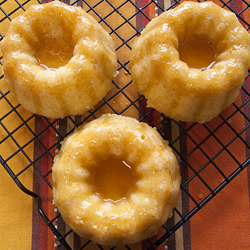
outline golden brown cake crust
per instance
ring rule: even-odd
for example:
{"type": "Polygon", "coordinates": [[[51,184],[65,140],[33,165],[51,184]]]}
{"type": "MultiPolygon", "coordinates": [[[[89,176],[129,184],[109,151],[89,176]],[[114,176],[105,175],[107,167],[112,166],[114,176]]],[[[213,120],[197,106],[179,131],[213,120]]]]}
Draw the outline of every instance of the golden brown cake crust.
{"type": "Polygon", "coordinates": [[[80,7],[72,7],[57,1],[45,4],[32,6],[22,15],[12,20],[8,31],[2,43],[3,59],[3,68],[5,76],[5,80],[11,90],[25,109],[38,114],[53,118],[59,118],[71,115],[81,114],[90,109],[100,101],[106,94],[110,90],[113,77],[116,75],[117,65],[117,59],[115,53],[114,43],[109,35],[95,20],[80,7]],[[62,48],[68,45],[72,50],[72,57],[66,65],[58,68],[55,70],[42,67],[35,55],[37,48],[43,50],[45,45],[50,46],[57,45],[62,48]]]}
{"type": "Polygon", "coordinates": [[[61,149],[56,157],[52,170],[53,188],[54,201],[62,215],[63,219],[81,236],[100,244],[114,246],[135,243],[155,234],[171,215],[177,200],[180,188],[180,176],[178,164],[176,158],[167,142],[162,139],[156,130],[143,123],[139,123],[136,119],[115,115],[106,114],[78,129],[64,141],[61,149]],[[132,164],[137,175],[137,179],[134,190],[127,198],[116,203],[109,201],[104,201],[97,195],[93,191],[87,180],[94,163],[100,158],[108,155],[112,155],[122,159],[129,160],[132,164]]]}
{"type": "Polygon", "coordinates": [[[228,11],[223,9],[211,2],[196,3],[186,1],[174,9],[166,12],[152,20],[142,32],[141,36],[134,43],[132,49],[132,58],[130,64],[131,74],[132,78],[138,89],[139,93],[143,94],[148,100],[148,105],[165,114],[165,115],[178,121],[194,122],[198,122],[202,123],[210,120],[215,117],[235,100],[243,83],[250,65],[250,38],[248,32],[241,26],[234,13],[228,11]],[[215,47],[217,53],[215,63],[208,69],[202,71],[198,69],[189,68],[186,63],[180,60],[178,49],[181,42],[187,37],[191,37],[195,36],[209,40],[215,47]]]}

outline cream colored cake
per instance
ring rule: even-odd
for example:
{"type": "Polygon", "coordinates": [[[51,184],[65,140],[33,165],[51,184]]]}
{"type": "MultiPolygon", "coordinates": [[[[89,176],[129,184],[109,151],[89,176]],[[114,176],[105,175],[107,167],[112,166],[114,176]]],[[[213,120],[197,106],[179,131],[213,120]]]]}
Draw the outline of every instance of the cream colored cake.
{"type": "Polygon", "coordinates": [[[204,123],[219,115],[224,109],[234,102],[245,79],[250,63],[250,37],[248,33],[239,22],[234,13],[221,8],[212,2],[204,2],[200,3],[186,1],[175,8],[162,14],[151,21],[142,32],[141,36],[134,43],[132,49],[132,58],[130,63],[130,67],[132,78],[138,89],[138,91],[148,99],[148,106],[152,107],[169,117],[179,121],[204,123]]]}
{"type": "Polygon", "coordinates": [[[12,20],[9,29],[2,42],[3,62],[3,68],[6,82],[10,89],[16,96],[18,100],[24,108],[37,114],[53,118],[59,118],[71,115],[76,115],[81,114],[95,106],[107,93],[111,88],[112,79],[116,75],[117,67],[117,60],[113,40],[105,30],[88,14],[81,7],[72,7],[57,1],[45,4],[32,6],[22,15],[12,20]]]}
{"type": "Polygon", "coordinates": [[[180,174],[176,158],[167,142],[162,139],[156,130],[143,123],[139,123],[136,119],[115,115],[107,114],[79,128],[64,141],[58,154],[55,158],[52,170],[53,190],[54,203],[58,208],[64,220],[78,234],[99,244],[113,246],[135,243],[155,234],[171,215],[177,200],[180,188],[180,174]]]}

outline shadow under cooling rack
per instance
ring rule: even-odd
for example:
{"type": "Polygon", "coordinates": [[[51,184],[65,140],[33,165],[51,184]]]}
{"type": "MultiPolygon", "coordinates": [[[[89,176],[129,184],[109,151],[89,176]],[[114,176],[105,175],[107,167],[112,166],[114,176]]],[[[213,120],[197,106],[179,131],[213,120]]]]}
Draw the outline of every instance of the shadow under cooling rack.
{"type": "MultiPolygon", "coordinates": [[[[54,157],[60,148],[60,142],[77,127],[98,117],[104,113],[114,113],[120,115],[132,116],[156,128],[163,138],[168,140],[178,159],[182,178],[180,199],[170,219],[162,227],[161,232],[157,238],[153,237],[144,241],[145,249],[155,249],[159,246],[165,245],[171,249],[171,242],[176,230],[182,227],[189,227],[190,219],[196,213],[225,187],[240,173],[249,165],[250,157],[250,138],[249,121],[250,117],[249,94],[250,79],[249,73],[239,95],[235,103],[222,112],[220,116],[205,124],[192,124],[177,122],[166,117],[154,110],[146,107],[146,101],[143,96],[138,95],[131,80],[129,69],[129,58],[132,44],[134,40],[149,21],[155,16],[159,15],[163,12],[178,5],[181,1],[64,1],[68,4],[80,6],[96,19],[110,34],[114,40],[119,60],[118,66],[119,75],[114,79],[111,92],[92,110],[81,116],[74,116],[61,119],[50,119],[29,113],[23,109],[4,84],[4,75],[0,75],[0,106],[5,111],[0,113],[0,124],[1,128],[0,141],[0,162],[13,180],[21,190],[34,198],[34,206],[38,209],[33,213],[38,213],[45,223],[55,236],[55,243],[58,249],[73,249],[69,241],[70,236],[76,238],[75,234],[64,224],[60,215],[57,210],[53,208],[53,213],[48,212],[47,206],[52,208],[52,204],[47,204],[51,191],[51,168],[54,157]],[[32,175],[33,182],[32,188],[27,188],[26,181],[28,175],[32,175]]],[[[13,18],[23,13],[35,1],[17,1],[5,0],[0,3],[0,17],[1,27],[8,25],[13,18]]],[[[240,6],[233,1],[217,1],[221,7],[234,12],[247,30],[249,29],[249,3],[242,0],[240,6]]],[[[82,249],[87,248],[92,242],[78,239],[74,249],[82,249]]],[[[0,29],[0,38],[3,39],[6,31],[0,29]]],[[[125,249],[133,249],[130,245],[125,249]]],[[[96,245],[101,249],[105,247],[96,245]]],[[[2,56],[0,62],[2,68],[2,56]]]]}

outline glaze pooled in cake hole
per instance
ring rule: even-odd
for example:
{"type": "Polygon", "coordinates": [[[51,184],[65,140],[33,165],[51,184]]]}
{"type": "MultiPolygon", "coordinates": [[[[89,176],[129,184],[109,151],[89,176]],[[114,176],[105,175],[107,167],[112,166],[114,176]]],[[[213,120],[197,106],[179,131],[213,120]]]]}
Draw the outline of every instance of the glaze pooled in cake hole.
{"type": "Polygon", "coordinates": [[[94,193],[98,195],[105,201],[111,201],[115,203],[128,198],[129,194],[134,190],[136,181],[137,179],[136,175],[134,171],[133,164],[128,161],[111,155],[106,159],[101,159],[96,166],[91,169],[90,178],[90,183],[93,189],[94,193]]]}
{"type": "Polygon", "coordinates": [[[179,44],[179,48],[178,49],[180,57],[180,60],[184,62],[188,65],[189,68],[193,68],[203,70],[209,69],[216,61],[216,55],[214,45],[205,38],[199,38],[194,36],[192,37],[188,37],[184,39],[184,41],[179,44]]]}
{"type": "Polygon", "coordinates": [[[40,66],[46,69],[56,70],[58,68],[66,65],[70,60],[73,56],[73,48],[67,43],[66,42],[62,44],[62,42],[54,42],[47,40],[46,39],[44,43],[43,43],[35,49],[35,56],[38,61],[40,66]]]}

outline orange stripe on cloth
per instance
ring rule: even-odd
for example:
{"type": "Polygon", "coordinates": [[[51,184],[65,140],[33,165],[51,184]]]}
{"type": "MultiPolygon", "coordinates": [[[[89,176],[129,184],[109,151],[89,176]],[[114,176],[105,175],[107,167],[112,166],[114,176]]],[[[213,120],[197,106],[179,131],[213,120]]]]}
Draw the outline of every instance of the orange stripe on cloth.
{"type": "MultiPolygon", "coordinates": [[[[225,249],[229,250],[234,249],[241,250],[250,249],[250,223],[249,204],[248,181],[247,171],[243,171],[239,176],[215,197],[191,219],[191,249],[196,249],[203,250],[207,249],[212,250],[225,249]]],[[[225,149],[223,152],[214,159],[214,163],[228,176],[237,168],[237,164],[225,149]]],[[[211,162],[200,174],[203,179],[208,183],[211,188],[215,188],[225,179],[219,173],[211,162]]],[[[201,200],[207,196],[210,192],[200,179],[196,177],[189,183],[189,191],[196,200],[201,200]]],[[[245,144],[239,139],[237,139],[227,148],[237,160],[241,163],[245,162],[246,158],[245,144]]],[[[210,158],[215,157],[216,153],[224,149],[212,135],[207,139],[207,143],[201,145],[202,149],[210,158]]],[[[197,171],[210,160],[200,151],[196,150],[187,162],[197,171]]],[[[222,129],[216,130],[215,135],[224,145],[230,142],[235,136],[234,132],[224,124],[222,129]]],[[[202,125],[198,125],[189,133],[198,144],[208,135],[206,130],[202,125]]],[[[245,121],[238,111],[231,119],[230,125],[238,132],[242,130],[245,126],[245,121]]],[[[222,120],[219,116],[205,125],[212,130],[221,124],[222,120]]],[[[222,113],[224,117],[228,117],[235,109],[232,105],[222,113]]],[[[193,143],[189,140],[187,144],[188,153],[194,148],[193,143]]],[[[235,104],[239,105],[242,104],[240,94],[235,104]]],[[[189,169],[189,177],[195,174],[189,169]]],[[[194,208],[194,204],[190,203],[190,210],[194,208]]],[[[240,135],[245,139],[245,134],[240,135]]]]}

